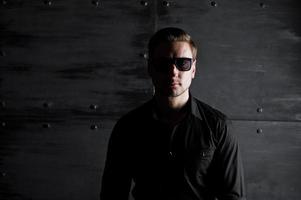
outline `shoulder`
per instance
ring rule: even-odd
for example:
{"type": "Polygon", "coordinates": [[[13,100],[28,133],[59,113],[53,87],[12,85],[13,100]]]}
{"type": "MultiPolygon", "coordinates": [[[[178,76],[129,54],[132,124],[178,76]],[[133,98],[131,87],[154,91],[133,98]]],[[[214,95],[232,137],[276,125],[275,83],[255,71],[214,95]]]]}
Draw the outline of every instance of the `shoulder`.
{"type": "Polygon", "coordinates": [[[196,105],[199,112],[202,118],[203,119],[207,121],[208,121],[215,123],[222,121],[227,121],[228,119],[228,118],[224,113],[217,109],[209,105],[208,104],[201,101],[194,97],[193,96],[193,101],[196,105]]]}
{"type": "Polygon", "coordinates": [[[229,128],[233,126],[228,116],[219,110],[201,101],[196,98],[193,99],[193,100],[197,106],[197,108],[199,112],[203,122],[208,126],[211,131],[212,136],[216,143],[219,143],[220,139],[224,137],[228,135],[229,135],[229,128]]]}
{"type": "Polygon", "coordinates": [[[116,126],[129,127],[133,126],[134,124],[136,125],[144,121],[151,115],[152,110],[152,101],[150,100],[146,102],[135,108],[131,110],[127,113],[121,117],[117,120],[116,126]]]}
{"type": "Polygon", "coordinates": [[[111,140],[116,142],[117,141],[120,143],[125,144],[134,141],[134,139],[137,134],[134,134],[138,132],[139,128],[143,127],[143,123],[145,123],[149,110],[151,110],[151,102],[149,101],[145,103],[130,111],[118,119],[113,128],[110,136],[111,140]]]}

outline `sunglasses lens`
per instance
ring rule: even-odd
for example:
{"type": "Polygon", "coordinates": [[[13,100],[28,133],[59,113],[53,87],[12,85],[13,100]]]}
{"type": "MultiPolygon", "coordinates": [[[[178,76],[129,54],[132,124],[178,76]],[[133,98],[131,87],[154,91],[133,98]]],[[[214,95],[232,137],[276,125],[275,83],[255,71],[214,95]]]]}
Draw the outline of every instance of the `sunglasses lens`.
{"type": "Polygon", "coordinates": [[[163,58],[154,62],[154,65],[157,71],[163,72],[167,72],[172,64],[175,64],[176,66],[179,71],[189,71],[191,68],[192,63],[192,59],[190,58],[175,58],[171,59],[169,58],[163,58]]]}
{"type": "Polygon", "coordinates": [[[176,58],[175,61],[176,67],[177,65],[178,70],[183,71],[189,71],[191,68],[192,60],[189,58],[176,58]]]}

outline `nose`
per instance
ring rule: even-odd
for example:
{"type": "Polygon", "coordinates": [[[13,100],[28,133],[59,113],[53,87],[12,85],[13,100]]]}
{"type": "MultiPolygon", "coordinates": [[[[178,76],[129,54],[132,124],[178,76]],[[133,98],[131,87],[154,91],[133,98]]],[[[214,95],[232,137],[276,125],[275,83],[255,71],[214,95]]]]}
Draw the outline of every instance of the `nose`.
{"type": "Polygon", "coordinates": [[[178,75],[179,71],[176,66],[175,64],[171,64],[169,70],[170,74],[173,76],[174,76],[178,75]]]}

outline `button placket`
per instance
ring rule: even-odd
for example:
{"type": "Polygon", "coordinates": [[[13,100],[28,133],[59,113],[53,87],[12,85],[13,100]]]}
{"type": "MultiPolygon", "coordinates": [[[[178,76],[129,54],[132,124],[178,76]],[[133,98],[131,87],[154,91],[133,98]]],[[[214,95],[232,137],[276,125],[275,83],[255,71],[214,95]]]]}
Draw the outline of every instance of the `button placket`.
{"type": "Polygon", "coordinates": [[[177,125],[172,128],[169,140],[168,155],[170,159],[174,159],[176,156],[176,155],[173,149],[174,138],[177,127],[177,125]]]}

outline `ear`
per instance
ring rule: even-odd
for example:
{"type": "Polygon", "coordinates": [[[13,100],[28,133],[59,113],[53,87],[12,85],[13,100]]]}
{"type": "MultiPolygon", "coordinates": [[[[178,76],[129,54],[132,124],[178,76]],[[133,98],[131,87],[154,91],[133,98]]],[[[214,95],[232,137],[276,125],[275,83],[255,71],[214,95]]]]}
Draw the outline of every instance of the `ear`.
{"type": "Polygon", "coordinates": [[[191,65],[192,69],[191,70],[193,71],[191,72],[192,74],[192,79],[196,78],[195,77],[196,71],[196,58],[193,62],[192,67],[191,65]]]}

